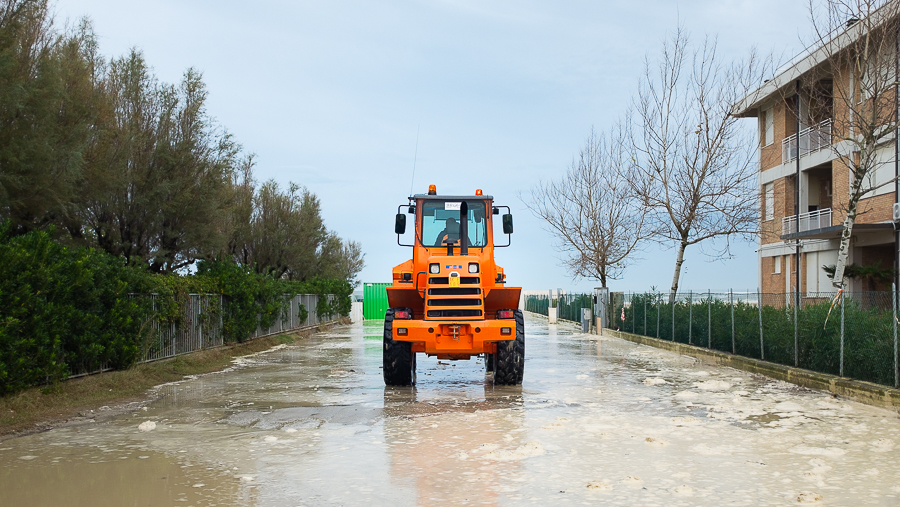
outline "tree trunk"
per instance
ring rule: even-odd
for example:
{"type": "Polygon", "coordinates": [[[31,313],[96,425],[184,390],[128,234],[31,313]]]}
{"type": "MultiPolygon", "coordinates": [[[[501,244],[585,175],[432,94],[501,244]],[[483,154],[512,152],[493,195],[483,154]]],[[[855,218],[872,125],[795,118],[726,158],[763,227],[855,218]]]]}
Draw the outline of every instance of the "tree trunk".
{"type": "Polygon", "coordinates": [[[857,215],[858,202],[861,197],[859,193],[862,183],[862,179],[855,175],[850,192],[850,199],[847,206],[847,213],[843,225],[841,240],[832,283],[835,288],[839,289],[843,288],[843,283],[844,273],[849,254],[850,239],[852,235],[852,231],[857,215]]]}
{"type": "Polygon", "coordinates": [[[684,252],[687,245],[686,241],[682,240],[679,244],[676,260],[674,274],[672,284],[670,291],[669,302],[670,304],[674,303],[676,295],[679,285],[680,271],[684,261],[684,252]]]}

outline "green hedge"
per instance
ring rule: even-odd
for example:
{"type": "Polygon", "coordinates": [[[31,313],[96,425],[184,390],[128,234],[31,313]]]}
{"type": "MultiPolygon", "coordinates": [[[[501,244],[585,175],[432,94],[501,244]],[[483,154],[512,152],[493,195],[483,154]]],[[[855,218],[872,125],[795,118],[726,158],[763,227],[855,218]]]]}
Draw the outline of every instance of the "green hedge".
{"type": "MultiPolygon", "coordinates": [[[[36,231],[10,238],[10,222],[0,222],[0,395],[13,392],[38,384],[58,382],[75,373],[92,372],[104,368],[125,369],[138,361],[150,328],[148,324],[153,318],[165,323],[176,323],[183,318],[183,304],[189,293],[216,293],[225,295],[222,319],[225,342],[246,341],[258,326],[269,327],[286,307],[285,294],[319,294],[318,316],[350,314],[352,286],[345,280],[317,280],[302,282],[282,280],[241,267],[232,262],[201,262],[194,276],[156,275],[139,268],[127,267],[122,259],[94,249],[64,246],[54,241],[51,232],[36,231]],[[155,302],[140,295],[156,294],[155,302]],[[337,295],[328,302],[327,294],[337,295]]],[[[305,321],[307,311],[301,305],[299,319],[305,321]]]]}
{"type": "Polygon", "coordinates": [[[141,328],[149,314],[149,309],[138,300],[129,296],[129,289],[142,275],[135,270],[125,267],[123,262],[104,253],[85,248],[69,248],[55,243],[47,232],[35,232],[9,239],[9,222],[0,226],[0,393],[8,393],[39,383],[57,381],[76,371],[95,371],[101,367],[124,368],[136,362],[140,349],[141,328]]]}

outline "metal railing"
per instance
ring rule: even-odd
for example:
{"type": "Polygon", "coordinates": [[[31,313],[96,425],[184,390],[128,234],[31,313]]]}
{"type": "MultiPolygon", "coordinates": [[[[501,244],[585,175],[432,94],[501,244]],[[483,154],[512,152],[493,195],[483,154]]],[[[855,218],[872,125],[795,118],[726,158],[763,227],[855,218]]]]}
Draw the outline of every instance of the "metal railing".
{"type": "MultiPolygon", "coordinates": [[[[173,357],[183,354],[224,345],[222,329],[224,301],[225,296],[214,294],[190,294],[184,304],[182,319],[176,323],[165,323],[156,317],[147,323],[151,326],[150,336],[140,363],[173,357]]],[[[287,300],[280,316],[267,328],[259,327],[250,335],[250,339],[272,335],[313,326],[334,320],[334,315],[318,316],[318,307],[319,295],[309,294],[298,294],[287,300]],[[305,320],[300,320],[301,308],[305,309],[307,313],[305,320]]],[[[153,311],[157,310],[157,295],[150,295],[153,311]]],[[[332,302],[336,296],[327,295],[327,301],[332,302]]]]}
{"type": "Polygon", "coordinates": [[[843,292],[805,293],[798,299],[796,293],[717,292],[679,292],[674,298],[664,292],[626,293],[613,312],[624,317],[611,321],[607,327],[631,333],[684,343],[777,363],[896,387],[900,386],[900,356],[898,352],[897,292],[843,292]]]}
{"type": "Polygon", "coordinates": [[[787,137],[782,140],[782,164],[787,163],[797,158],[799,149],[799,155],[801,157],[830,146],[832,142],[832,129],[833,119],[827,119],[815,125],[806,128],[800,131],[799,136],[795,134],[787,137]]]}
{"type": "Polygon", "coordinates": [[[830,227],[832,224],[832,208],[823,209],[791,216],[783,218],[782,231],[783,235],[791,234],[819,229],[825,227],[830,227]]]}
{"type": "Polygon", "coordinates": [[[550,307],[557,308],[557,319],[573,322],[581,322],[581,310],[584,308],[592,308],[593,304],[593,296],[590,294],[581,294],[564,294],[550,298],[548,294],[528,295],[525,298],[525,310],[537,314],[548,316],[550,307]]]}

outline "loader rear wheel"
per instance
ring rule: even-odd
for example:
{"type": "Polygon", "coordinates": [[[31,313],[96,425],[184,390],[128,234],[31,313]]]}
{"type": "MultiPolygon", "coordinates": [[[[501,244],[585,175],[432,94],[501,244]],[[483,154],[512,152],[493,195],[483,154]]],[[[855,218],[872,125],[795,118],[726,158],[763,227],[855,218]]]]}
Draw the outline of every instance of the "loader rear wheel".
{"type": "Polygon", "coordinates": [[[383,374],[385,385],[392,386],[407,386],[415,384],[416,379],[415,370],[416,363],[415,354],[411,352],[411,342],[393,341],[393,331],[394,309],[388,309],[385,316],[383,344],[383,374]]]}
{"type": "Polygon", "coordinates": [[[504,341],[497,342],[497,351],[494,357],[494,385],[519,385],[523,382],[524,372],[525,338],[524,335],[524,320],[523,313],[519,310],[515,310],[516,334],[514,340],[504,341]]]}

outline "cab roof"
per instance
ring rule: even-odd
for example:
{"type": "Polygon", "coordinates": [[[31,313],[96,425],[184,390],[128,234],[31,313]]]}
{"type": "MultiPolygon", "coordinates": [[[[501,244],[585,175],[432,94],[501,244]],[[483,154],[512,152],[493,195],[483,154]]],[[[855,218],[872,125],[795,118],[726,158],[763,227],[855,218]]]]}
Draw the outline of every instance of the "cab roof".
{"type": "Polygon", "coordinates": [[[493,200],[493,197],[489,195],[440,195],[418,194],[412,196],[413,199],[436,200],[493,200]]]}

